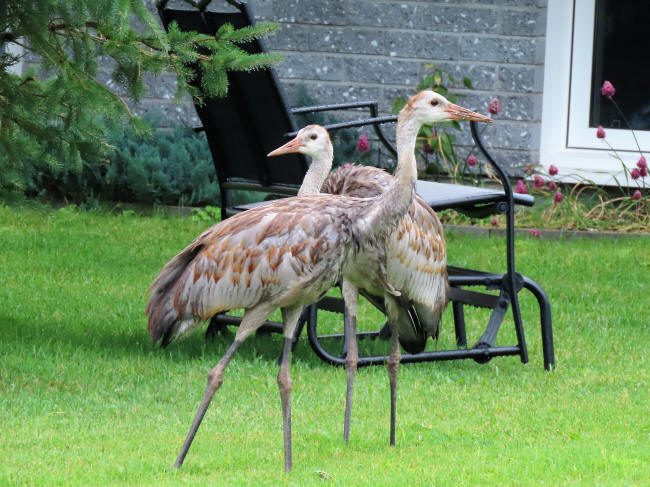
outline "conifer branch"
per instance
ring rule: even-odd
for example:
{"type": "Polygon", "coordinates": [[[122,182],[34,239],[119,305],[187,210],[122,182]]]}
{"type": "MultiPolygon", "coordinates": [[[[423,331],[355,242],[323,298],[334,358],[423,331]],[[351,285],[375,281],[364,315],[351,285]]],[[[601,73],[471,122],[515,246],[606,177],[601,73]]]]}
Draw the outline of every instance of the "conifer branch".
{"type": "MultiPolygon", "coordinates": [[[[224,96],[228,88],[228,71],[246,71],[267,67],[278,59],[276,55],[248,53],[239,46],[272,32],[275,26],[266,23],[238,30],[224,25],[214,36],[182,31],[172,23],[168,32],[163,31],[141,0],[40,0],[36,2],[8,2],[2,9],[0,44],[12,43],[41,60],[41,73],[32,71],[19,75],[7,71],[25,55],[0,54],[0,148],[0,188],[22,186],[30,172],[38,170],[39,165],[77,167],[84,158],[104,157],[108,147],[105,137],[105,122],[117,123],[126,118],[136,125],[138,121],[125,99],[96,80],[101,56],[111,58],[117,63],[113,73],[113,80],[124,85],[129,96],[137,100],[145,90],[143,76],[148,73],[158,74],[166,70],[175,73],[178,80],[176,97],[187,91],[198,100],[205,96],[224,96]],[[198,76],[201,86],[194,85],[198,76]]],[[[204,0],[199,2],[186,0],[196,8],[203,7],[204,0]]]]}

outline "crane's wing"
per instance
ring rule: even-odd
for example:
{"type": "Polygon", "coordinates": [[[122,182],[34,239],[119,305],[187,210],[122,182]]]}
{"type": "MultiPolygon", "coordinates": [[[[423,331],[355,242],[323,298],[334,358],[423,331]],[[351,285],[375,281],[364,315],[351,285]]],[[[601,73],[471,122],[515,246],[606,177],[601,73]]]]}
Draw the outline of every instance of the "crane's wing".
{"type": "Polygon", "coordinates": [[[391,184],[394,177],[382,169],[371,166],[363,166],[348,164],[344,164],[335,171],[330,174],[323,184],[321,191],[324,193],[336,194],[367,198],[376,196],[384,192],[391,184]]]}
{"type": "Polygon", "coordinates": [[[407,214],[400,222],[389,240],[387,265],[389,278],[392,284],[412,301],[419,315],[419,319],[430,335],[437,336],[440,316],[446,305],[448,284],[446,266],[446,249],[442,225],[434,212],[422,198],[417,195],[407,214]]]}
{"type": "Polygon", "coordinates": [[[154,343],[162,337],[164,345],[199,322],[217,313],[232,309],[252,307],[263,300],[279,307],[299,301],[310,303],[335,283],[339,278],[348,238],[342,216],[352,205],[347,201],[354,199],[319,195],[315,196],[279,200],[234,216],[208,229],[164,267],[150,288],[151,296],[147,309],[149,327],[154,343]]]}
{"type": "MultiPolygon", "coordinates": [[[[430,335],[437,336],[440,318],[447,301],[446,249],[442,226],[436,214],[423,199],[416,195],[407,215],[400,221],[389,242],[387,265],[388,278],[393,286],[398,289],[411,301],[413,309],[409,311],[419,315],[409,320],[400,320],[400,332],[406,336],[412,335],[414,344],[419,341],[418,334],[411,333],[409,323],[421,323],[430,335]]],[[[358,166],[347,164],[340,167],[328,177],[323,186],[323,191],[360,197],[372,197],[386,191],[393,181],[393,177],[384,170],[369,166],[358,166]]]]}

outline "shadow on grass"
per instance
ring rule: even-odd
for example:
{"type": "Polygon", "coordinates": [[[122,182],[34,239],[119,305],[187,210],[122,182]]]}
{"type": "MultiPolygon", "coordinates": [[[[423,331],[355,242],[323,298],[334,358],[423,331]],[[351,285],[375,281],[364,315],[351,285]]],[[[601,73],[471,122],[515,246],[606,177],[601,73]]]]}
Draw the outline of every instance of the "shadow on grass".
{"type": "MultiPolygon", "coordinates": [[[[79,322],[72,326],[58,320],[40,321],[0,315],[0,332],[4,349],[16,354],[36,354],[50,357],[75,356],[80,352],[94,354],[110,361],[125,358],[139,358],[164,367],[165,363],[181,364],[194,363],[204,367],[206,362],[212,366],[222,357],[233,340],[235,327],[228,328],[234,333],[222,334],[207,340],[203,336],[208,323],[200,326],[186,338],[173,343],[165,349],[152,345],[147,330],[135,328],[126,332],[109,328],[109,324],[96,321],[91,323],[79,322]]],[[[272,370],[277,367],[283,344],[283,338],[281,334],[264,332],[253,335],[237,350],[237,360],[252,363],[265,362],[272,370]]],[[[292,362],[306,369],[323,369],[333,367],[320,359],[309,345],[305,329],[294,350],[292,362]]],[[[410,368],[429,367],[434,363],[443,369],[470,372],[483,368],[471,359],[414,364],[407,364],[410,368]]],[[[372,355],[388,353],[388,342],[377,340],[360,340],[360,348],[372,355]]],[[[505,358],[497,362],[511,361],[505,358]]]]}
{"type": "MultiPolygon", "coordinates": [[[[0,332],[5,350],[34,349],[49,349],[53,352],[72,353],[80,350],[93,351],[105,357],[114,357],[137,356],[172,361],[202,361],[213,356],[215,363],[223,355],[234,338],[234,332],[223,334],[207,339],[203,336],[208,323],[198,327],[196,331],[186,338],[174,342],[165,349],[152,345],[146,330],[135,329],[129,333],[102,327],[99,323],[78,323],[73,327],[57,320],[47,321],[37,321],[10,316],[0,315],[0,332]]],[[[275,365],[282,350],[283,342],[282,335],[277,333],[258,332],[244,342],[237,352],[237,356],[241,359],[253,361],[263,360],[275,365]]],[[[308,343],[305,332],[301,337],[293,352],[293,362],[298,361],[309,367],[330,367],[315,355],[308,343]]]]}

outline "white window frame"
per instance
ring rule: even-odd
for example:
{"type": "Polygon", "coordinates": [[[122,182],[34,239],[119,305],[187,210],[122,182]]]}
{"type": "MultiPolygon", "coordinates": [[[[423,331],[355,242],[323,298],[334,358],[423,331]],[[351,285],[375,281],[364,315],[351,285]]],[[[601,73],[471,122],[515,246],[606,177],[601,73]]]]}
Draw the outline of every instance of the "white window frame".
{"type": "MultiPolygon", "coordinates": [[[[553,164],[559,167],[560,173],[567,182],[585,180],[604,185],[633,184],[626,176],[621,163],[604,140],[596,138],[596,129],[589,126],[589,114],[591,89],[595,0],[548,0],[544,87],[541,134],[540,161],[544,167],[553,164]]],[[[633,168],[640,155],[631,131],[619,129],[606,129],[607,134],[606,141],[614,147],[628,169],[633,168]]],[[[650,152],[650,131],[635,131],[642,150],[650,152]]]]}

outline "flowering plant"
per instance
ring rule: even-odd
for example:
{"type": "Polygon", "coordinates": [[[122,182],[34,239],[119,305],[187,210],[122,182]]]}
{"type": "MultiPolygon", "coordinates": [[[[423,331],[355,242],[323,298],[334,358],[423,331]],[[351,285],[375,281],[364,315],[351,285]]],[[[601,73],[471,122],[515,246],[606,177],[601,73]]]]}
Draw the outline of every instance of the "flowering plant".
{"type": "MultiPolygon", "coordinates": [[[[557,166],[551,165],[545,170],[528,171],[533,181],[531,192],[547,196],[553,203],[542,212],[542,220],[551,227],[554,221],[561,220],[563,228],[591,228],[598,226],[598,222],[607,221],[618,230],[648,230],[650,226],[650,197],[647,184],[648,168],[647,160],[637,141],[636,135],[615,100],[616,89],[610,81],[605,81],[600,89],[601,95],[609,99],[614,105],[634,137],[640,156],[634,167],[628,168],[615,148],[608,142],[606,129],[601,125],[596,126],[595,136],[609,146],[614,157],[621,162],[626,181],[613,190],[601,187],[586,179],[572,185],[562,185],[557,166]]],[[[515,192],[528,193],[528,187],[523,179],[518,181],[515,187],[515,192]]]]}

